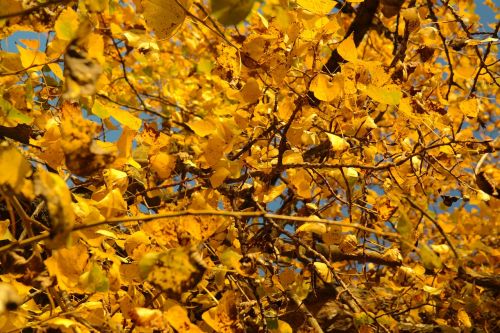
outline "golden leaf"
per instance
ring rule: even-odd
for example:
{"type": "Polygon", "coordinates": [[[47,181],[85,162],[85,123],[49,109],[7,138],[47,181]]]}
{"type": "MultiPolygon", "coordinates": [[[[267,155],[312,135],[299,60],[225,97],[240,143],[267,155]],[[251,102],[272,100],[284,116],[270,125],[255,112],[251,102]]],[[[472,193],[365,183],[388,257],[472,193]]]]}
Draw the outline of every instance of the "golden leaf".
{"type": "Polygon", "coordinates": [[[467,328],[468,328],[472,327],[472,323],[469,316],[465,310],[461,309],[460,309],[457,314],[457,317],[459,321],[459,323],[467,328]]]}
{"type": "Polygon", "coordinates": [[[154,155],[150,157],[150,162],[151,170],[155,172],[159,177],[161,179],[166,179],[170,176],[172,171],[175,167],[175,165],[177,158],[173,155],[162,152],[158,152],[160,153],[154,155]]]}
{"type": "Polygon", "coordinates": [[[246,83],[244,87],[241,89],[240,94],[242,98],[245,103],[252,104],[257,102],[261,96],[261,91],[258,82],[254,78],[250,78],[246,83]]]}
{"type": "Polygon", "coordinates": [[[236,310],[236,306],[239,298],[237,293],[233,291],[229,290],[224,293],[217,306],[211,308],[202,314],[202,318],[211,328],[217,332],[222,333],[230,333],[234,332],[235,327],[233,326],[236,322],[238,313],[236,310]]]}
{"type": "Polygon", "coordinates": [[[463,101],[459,103],[459,107],[465,116],[473,118],[477,117],[478,115],[479,108],[478,107],[478,102],[476,98],[472,98],[463,101]]]}
{"type": "Polygon", "coordinates": [[[58,287],[64,290],[76,290],[80,276],[84,271],[89,258],[88,249],[81,243],[77,243],[77,244],[68,248],[59,249],[52,252],[52,256],[44,261],[50,275],[56,277],[58,282],[58,287]]]}
{"type": "Polygon", "coordinates": [[[178,332],[202,333],[203,331],[198,326],[193,324],[189,318],[188,313],[186,309],[179,305],[175,304],[167,309],[165,313],[167,320],[171,327],[172,327],[178,332]]]}
{"type": "Polygon", "coordinates": [[[297,0],[297,4],[301,7],[315,14],[322,15],[326,15],[330,13],[336,4],[336,1],[330,0],[297,0]]]}
{"type": "Polygon", "coordinates": [[[321,278],[321,279],[327,283],[331,283],[333,280],[333,274],[330,270],[330,269],[325,263],[321,262],[314,262],[314,267],[317,272],[321,278]]]}
{"type": "Polygon", "coordinates": [[[72,205],[72,199],[71,194],[66,183],[59,175],[46,171],[39,166],[36,174],[35,183],[35,193],[42,196],[46,202],[50,217],[51,239],[47,241],[47,245],[52,248],[55,248],[67,245],[70,240],[70,233],[75,221],[75,217],[72,205]]]}
{"type": "Polygon", "coordinates": [[[341,74],[337,74],[333,76],[333,78],[325,74],[318,74],[312,81],[309,89],[313,92],[315,97],[322,101],[330,102],[339,97],[343,94],[343,88],[344,82],[343,78],[341,74]]]}
{"type": "Polygon", "coordinates": [[[231,173],[227,168],[223,167],[217,167],[214,172],[210,177],[210,182],[212,186],[212,188],[216,188],[219,187],[230,174],[231,173]]]}
{"type": "Polygon", "coordinates": [[[350,36],[341,42],[337,48],[337,51],[341,57],[345,60],[349,62],[356,62],[358,58],[356,45],[355,44],[353,38],[353,34],[350,35],[350,36]]]}
{"type": "Polygon", "coordinates": [[[179,0],[179,4],[174,0],[142,0],[142,5],[144,9],[144,17],[148,25],[155,33],[158,39],[166,39],[173,35],[178,28],[182,25],[186,16],[185,10],[189,10],[192,2],[191,0],[179,0]]]}
{"type": "Polygon", "coordinates": [[[402,94],[401,89],[396,85],[388,85],[380,87],[372,86],[374,85],[369,85],[366,89],[366,94],[371,98],[376,101],[380,103],[391,105],[397,105],[401,102],[402,94]]]}
{"type": "Polygon", "coordinates": [[[348,149],[349,149],[350,145],[349,144],[345,139],[338,136],[330,133],[326,133],[329,140],[331,142],[332,150],[338,152],[342,152],[348,149]]]}
{"type": "Polygon", "coordinates": [[[253,7],[255,0],[211,0],[210,3],[213,16],[221,23],[226,26],[235,25],[239,23],[245,19],[251,11],[253,7]]]}
{"type": "Polygon", "coordinates": [[[60,40],[70,41],[74,39],[77,35],[78,28],[79,24],[79,18],[77,13],[70,7],[69,7],[64,10],[60,14],[55,23],[55,29],[56,35],[60,40]]]}
{"type": "Polygon", "coordinates": [[[306,222],[297,228],[296,233],[300,234],[301,233],[307,232],[314,233],[318,235],[322,235],[326,233],[327,229],[326,225],[324,223],[306,222]]]}
{"type": "Polygon", "coordinates": [[[194,249],[189,249],[181,247],[171,249],[159,254],[154,266],[148,275],[147,280],[165,291],[169,297],[178,297],[182,293],[196,286],[201,279],[206,268],[200,261],[195,258],[196,253],[194,249]]]}
{"type": "Polygon", "coordinates": [[[0,173],[0,184],[6,184],[10,186],[14,191],[18,192],[25,180],[25,177],[31,173],[31,167],[22,154],[14,147],[10,145],[5,141],[0,143],[0,170],[2,170],[0,173]]]}

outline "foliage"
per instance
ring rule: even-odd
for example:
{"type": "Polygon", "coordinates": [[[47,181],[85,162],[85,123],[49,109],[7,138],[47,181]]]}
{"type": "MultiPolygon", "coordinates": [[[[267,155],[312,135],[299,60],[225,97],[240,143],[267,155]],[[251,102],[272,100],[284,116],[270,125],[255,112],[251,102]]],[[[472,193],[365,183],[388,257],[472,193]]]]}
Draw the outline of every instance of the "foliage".
{"type": "MultiPolygon", "coordinates": [[[[499,187],[497,127],[500,98],[498,39],[500,23],[482,26],[473,1],[409,0],[305,1],[165,0],[3,0],[0,9],[0,38],[5,46],[24,34],[14,51],[0,50],[0,332],[309,332],[365,332],[498,331],[500,319],[496,298],[500,290],[498,237],[499,187]]],[[[500,10],[490,1],[485,2],[496,14],[500,10]]]]}

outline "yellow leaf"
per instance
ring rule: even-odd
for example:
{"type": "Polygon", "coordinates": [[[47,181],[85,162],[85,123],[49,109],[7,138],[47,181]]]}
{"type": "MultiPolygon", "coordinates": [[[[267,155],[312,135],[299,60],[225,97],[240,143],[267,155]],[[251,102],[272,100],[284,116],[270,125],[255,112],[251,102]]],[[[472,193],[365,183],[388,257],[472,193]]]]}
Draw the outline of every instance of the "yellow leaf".
{"type": "Polygon", "coordinates": [[[89,37],[88,50],[88,57],[91,58],[96,59],[101,65],[105,62],[104,51],[104,43],[103,36],[99,34],[93,33],[91,33],[89,37]]]}
{"type": "Polygon", "coordinates": [[[84,289],[90,292],[104,292],[109,290],[109,280],[107,277],[105,272],[98,265],[94,263],[89,271],[82,274],[79,278],[79,285],[84,289]]]}
{"type": "MultiPolygon", "coordinates": [[[[2,16],[20,12],[24,11],[23,10],[22,2],[21,2],[17,0],[3,0],[2,2],[2,6],[0,6],[0,16],[2,16]]],[[[1,21],[0,23],[0,27],[4,26],[3,25],[1,21]]]]}
{"type": "MultiPolygon", "coordinates": [[[[42,65],[46,63],[46,57],[45,53],[24,48],[17,44],[17,48],[19,52],[21,61],[23,67],[26,68],[38,65],[42,65]]],[[[39,67],[34,67],[30,69],[32,70],[36,70],[40,68],[39,67]]]]}
{"type": "Polygon", "coordinates": [[[478,102],[476,98],[470,98],[472,99],[465,100],[459,103],[459,107],[465,116],[472,118],[476,118],[478,114],[478,102]]]}
{"type": "Polygon", "coordinates": [[[461,309],[460,309],[457,314],[457,317],[461,325],[462,325],[468,328],[472,327],[472,323],[469,316],[465,310],[461,309]]]}
{"type": "Polygon", "coordinates": [[[48,66],[57,78],[64,81],[64,76],[63,71],[60,65],[61,64],[55,63],[49,63],[48,66]]]}
{"type": "Polygon", "coordinates": [[[161,331],[165,331],[167,326],[165,317],[163,312],[157,309],[152,309],[141,307],[135,307],[131,312],[130,316],[132,320],[137,326],[142,327],[154,328],[161,331]]]}
{"type": "Polygon", "coordinates": [[[349,143],[344,139],[336,135],[330,133],[326,133],[330,142],[332,146],[332,150],[338,152],[342,152],[346,150],[350,147],[349,143]]]}
{"type": "Polygon", "coordinates": [[[330,13],[336,4],[336,1],[330,0],[297,0],[297,4],[301,7],[313,13],[321,15],[326,15],[330,13]]]}
{"type": "Polygon", "coordinates": [[[162,152],[158,152],[160,153],[154,155],[150,157],[150,163],[151,170],[155,172],[161,179],[167,179],[170,175],[175,166],[176,161],[176,157],[172,155],[162,152]]]}
{"type": "Polygon", "coordinates": [[[144,13],[143,14],[147,24],[155,33],[158,39],[166,39],[173,35],[178,28],[182,25],[186,15],[185,10],[189,10],[192,2],[191,0],[179,0],[178,4],[176,0],[142,0],[142,5],[144,9],[144,13]]]}
{"type": "Polygon", "coordinates": [[[226,26],[236,25],[245,19],[251,11],[253,7],[255,0],[211,0],[210,2],[212,15],[221,23],[226,26]]]}
{"type": "Polygon", "coordinates": [[[106,218],[116,217],[117,216],[123,214],[127,211],[127,204],[124,200],[122,195],[119,189],[115,188],[110,191],[106,196],[95,205],[106,218]]]}
{"type": "Polygon", "coordinates": [[[357,53],[357,49],[353,39],[353,35],[352,33],[349,37],[342,41],[338,47],[337,46],[337,51],[341,57],[345,60],[349,62],[353,62],[357,61],[358,57],[357,53]]]}
{"type": "Polygon", "coordinates": [[[283,155],[283,164],[303,163],[303,157],[301,153],[292,151],[291,150],[287,150],[283,155]]]}
{"type": "Polygon", "coordinates": [[[202,137],[215,133],[217,129],[213,123],[211,121],[207,120],[196,120],[188,123],[187,124],[195,133],[197,135],[201,137],[202,137]]]}
{"type": "Polygon", "coordinates": [[[64,290],[71,290],[75,291],[74,289],[78,284],[78,280],[81,274],[83,273],[89,258],[88,250],[81,242],[71,247],[55,250],[54,250],[49,258],[44,261],[50,275],[57,277],[58,287],[64,290]]]}
{"type": "Polygon", "coordinates": [[[326,233],[327,229],[326,225],[322,223],[308,222],[306,222],[297,228],[296,233],[300,233],[307,232],[314,233],[320,235],[322,235],[326,233]]]}
{"type": "Polygon", "coordinates": [[[220,255],[219,256],[221,263],[229,269],[235,270],[239,270],[240,268],[240,261],[243,257],[241,254],[235,251],[230,248],[228,248],[220,255]]]}
{"type": "Polygon", "coordinates": [[[217,306],[213,307],[206,311],[202,314],[202,318],[205,322],[208,325],[217,332],[222,332],[227,333],[232,332],[233,325],[237,319],[236,315],[237,313],[237,305],[239,301],[239,298],[237,293],[231,290],[229,290],[224,293],[217,306]]]}
{"type": "Polygon", "coordinates": [[[257,102],[261,96],[261,91],[258,83],[254,78],[250,78],[240,92],[242,98],[245,103],[252,104],[257,102]]]}
{"type": "Polygon", "coordinates": [[[31,167],[22,154],[14,147],[9,145],[5,141],[0,144],[0,184],[6,184],[10,186],[16,193],[24,182],[26,176],[28,176],[31,171],[31,167]]]}
{"type": "Polygon", "coordinates": [[[396,85],[388,85],[380,87],[377,87],[373,85],[369,85],[366,90],[367,95],[374,100],[380,103],[391,105],[397,105],[401,102],[402,94],[401,89],[396,85]]]}
{"type": "Polygon", "coordinates": [[[35,193],[44,197],[50,216],[52,238],[46,242],[50,248],[56,248],[67,245],[70,239],[69,234],[74,224],[75,217],[72,205],[72,196],[65,181],[58,175],[54,173],[48,172],[39,167],[35,179],[35,193]]]}
{"type": "Polygon", "coordinates": [[[450,252],[450,247],[446,244],[442,244],[436,245],[438,244],[432,244],[431,246],[432,250],[433,250],[437,253],[441,255],[442,255],[446,254],[450,252]]]}
{"type": "Polygon", "coordinates": [[[312,81],[310,86],[310,90],[314,93],[314,96],[320,100],[329,102],[341,96],[343,92],[343,87],[344,81],[342,75],[337,74],[332,77],[325,74],[318,74],[312,81]]]}
{"type": "Polygon", "coordinates": [[[133,130],[137,130],[141,127],[142,123],[141,119],[133,115],[129,112],[121,109],[119,108],[113,107],[110,111],[110,115],[114,118],[121,124],[133,130]]]}
{"type": "Polygon", "coordinates": [[[203,263],[196,259],[197,253],[193,250],[189,250],[185,248],[178,247],[159,254],[156,264],[148,274],[147,280],[159,287],[170,297],[178,296],[182,293],[196,286],[203,276],[205,269],[203,263]]]}
{"type": "Polygon", "coordinates": [[[178,332],[202,333],[203,332],[198,326],[193,324],[190,320],[186,309],[179,305],[173,305],[165,312],[165,316],[170,326],[171,326],[178,332]]]}
{"type": "Polygon", "coordinates": [[[86,2],[90,11],[95,12],[101,12],[105,11],[108,7],[108,3],[110,3],[106,0],[89,0],[86,2]]]}
{"type": "Polygon", "coordinates": [[[432,295],[438,295],[444,290],[441,288],[437,288],[427,285],[426,284],[423,288],[424,291],[432,295]]]}
{"type": "Polygon", "coordinates": [[[110,188],[117,188],[123,193],[125,192],[128,186],[128,177],[127,173],[119,170],[113,169],[109,168],[111,169],[105,169],[103,172],[103,177],[107,187],[110,188]]]}
{"type": "Polygon", "coordinates": [[[420,249],[420,254],[422,261],[423,265],[428,269],[441,269],[442,265],[441,259],[434,252],[431,248],[425,244],[421,244],[420,249]]]}
{"type": "Polygon", "coordinates": [[[210,180],[211,184],[214,189],[220,186],[231,172],[227,169],[224,167],[217,167],[214,173],[210,176],[210,180]]]}
{"type": "Polygon", "coordinates": [[[322,280],[323,280],[328,283],[329,283],[333,281],[333,275],[329,268],[325,263],[321,262],[314,262],[314,265],[315,269],[318,273],[322,280]]]}
{"type": "Polygon", "coordinates": [[[56,36],[61,40],[70,41],[76,37],[78,29],[79,23],[79,19],[78,15],[71,7],[67,7],[66,9],[61,12],[55,23],[54,30],[55,28],[56,36]]]}
{"type": "Polygon", "coordinates": [[[282,183],[282,184],[272,187],[264,194],[262,202],[267,203],[268,203],[276,199],[285,189],[287,187],[286,184],[282,183]]]}

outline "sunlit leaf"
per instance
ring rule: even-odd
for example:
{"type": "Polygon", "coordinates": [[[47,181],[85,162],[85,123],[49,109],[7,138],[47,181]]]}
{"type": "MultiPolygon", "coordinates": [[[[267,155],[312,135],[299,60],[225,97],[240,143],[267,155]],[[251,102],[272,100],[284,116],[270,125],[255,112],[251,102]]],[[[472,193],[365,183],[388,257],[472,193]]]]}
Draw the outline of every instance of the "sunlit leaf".
{"type": "Polygon", "coordinates": [[[238,24],[246,18],[252,10],[255,0],[210,0],[212,15],[221,23],[226,26],[238,24]]]}
{"type": "Polygon", "coordinates": [[[428,246],[424,244],[420,244],[420,253],[423,264],[427,269],[441,269],[442,265],[442,262],[438,255],[428,246]]]}
{"type": "Polygon", "coordinates": [[[175,32],[182,24],[186,16],[186,10],[188,10],[191,5],[191,0],[179,0],[179,2],[172,0],[142,0],[142,5],[145,9],[143,14],[148,25],[156,34],[157,38],[164,39],[172,36],[175,32]]]}
{"type": "Polygon", "coordinates": [[[366,90],[367,95],[374,100],[380,103],[391,105],[397,105],[401,102],[402,94],[401,90],[398,86],[392,85],[388,85],[381,87],[376,87],[372,85],[369,85],[366,90]]]}
{"type": "Polygon", "coordinates": [[[0,143],[0,170],[3,170],[0,173],[0,184],[6,184],[10,186],[13,190],[17,192],[27,176],[31,173],[31,168],[29,164],[23,155],[14,147],[7,144],[7,142],[0,143]]]}
{"type": "Polygon", "coordinates": [[[77,13],[71,8],[67,8],[62,11],[55,23],[55,31],[58,38],[62,40],[69,41],[76,37],[78,29],[79,23],[79,18],[77,13]]]}
{"type": "Polygon", "coordinates": [[[337,51],[341,57],[347,61],[352,62],[354,62],[358,60],[357,49],[354,41],[352,33],[350,36],[341,42],[337,48],[337,51]]]}
{"type": "Polygon", "coordinates": [[[147,279],[149,281],[163,290],[169,295],[173,296],[177,296],[186,291],[196,286],[200,280],[206,268],[197,261],[193,259],[193,252],[185,248],[178,247],[159,254],[154,266],[148,274],[147,279]]]}

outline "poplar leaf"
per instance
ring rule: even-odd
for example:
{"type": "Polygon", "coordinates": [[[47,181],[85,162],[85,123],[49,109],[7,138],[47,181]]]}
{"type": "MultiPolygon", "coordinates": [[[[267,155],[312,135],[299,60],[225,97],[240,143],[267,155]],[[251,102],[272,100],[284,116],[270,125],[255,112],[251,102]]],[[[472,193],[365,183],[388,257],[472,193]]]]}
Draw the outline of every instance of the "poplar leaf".
{"type": "Polygon", "coordinates": [[[297,0],[297,4],[304,9],[305,9],[315,14],[321,15],[325,15],[330,13],[336,4],[336,1],[328,0],[297,0]]]}
{"type": "Polygon", "coordinates": [[[217,129],[216,128],[212,122],[208,120],[197,120],[187,123],[187,124],[195,133],[197,135],[201,137],[204,137],[211,134],[215,133],[217,129]]]}
{"type": "Polygon", "coordinates": [[[314,262],[314,266],[316,270],[321,278],[323,280],[328,283],[332,282],[333,280],[333,275],[329,268],[325,263],[321,262],[314,262]]]}
{"type": "Polygon", "coordinates": [[[463,113],[466,116],[472,118],[476,118],[478,115],[478,102],[476,98],[472,98],[463,101],[459,103],[459,108],[463,113]]]}
{"type": "Polygon", "coordinates": [[[94,263],[90,271],[82,274],[79,279],[79,283],[82,287],[82,288],[87,290],[91,292],[104,292],[109,290],[109,280],[106,275],[104,271],[98,265],[94,263]]]}
{"type": "Polygon", "coordinates": [[[211,0],[210,2],[212,15],[221,23],[226,26],[236,25],[242,21],[248,16],[252,9],[254,4],[255,0],[211,0]]]}
{"type": "Polygon", "coordinates": [[[367,95],[374,100],[380,103],[391,105],[399,105],[402,97],[402,93],[400,88],[395,85],[388,85],[380,87],[377,87],[373,85],[369,85],[366,90],[367,95]]]}
{"type": "Polygon", "coordinates": [[[188,312],[185,308],[181,306],[176,304],[168,308],[165,313],[168,323],[178,332],[202,333],[203,331],[197,325],[193,324],[189,318],[188,312]]]}
{"type": "Polygon", "coordinates": [[[54,173],[46,171],[39,166],[35,180],[35,193],[42,196],[46,203],[50,217],[51,231],[52,238],[47,241],[47,245],[52,248],[56,248],[68,245],[70,233],[75,221],[75,217],[72,206],[72,196],[65,181],[58,175],[54,173]]]}
{"type": "Polygon", "coordinates": [[[465,310],[461,309],[460,309],[457,314],[457,317],[461,325],[466,326],[464,327],[468,328],[472,327],[472,323],[469,316],[465,310]]]}
{"type": "Polygon", "coordinates": [[[123,125],[133,130],[137,130],[141,127],[142,123],[141,119],[131,114],[129,111],[123,110],[119,108],[113,107],[110,111],[110,115],[123,125]]]}
{"type": "Polygon", "coordinates": [[[217,167],[215,171],[210,177],[210,182],[212,186],[212,188],[216,188],[219,187],[230,174],[230,171],[228,170],[224,167],[217,167]]]}
{"type": "Polygon", "coordinates": [[[40,68],[41,67],[35,67],[35,66],[44,64],[47,62],[46,58],[46,54],[35,50],[26,49],[19,45],[17,45],[17,48],[19,52],[21,61],[23,67],[26,68],[30,67],[31,70],[36,70],[40,68]]]}
{"type": "Polygon", "coordinates": [[[300,233],[307,232],[314,233],[320,235],[322,235],[326,233],[327,229],[326,225],[322,223],[308,222],[306,222],[297,228],[296,233],[300,233]]]}
{"type": "Polygon", "coordinates": [[[349,143],[344,139],[336,135],[330,133],[326,133],[329,140],[332,146],[332,150],[338,152],[342,152],[346,150],[350,147],[349,143]]]}
{"type": "Polygon", "coordinates": [[[341,57],[345,60],[349,62],[353,62],[357,61],[358,57],[357,53],[357,49],[353,39],[352,33],[349,37],[342,41],[338,47],[337,46],[337,51],[341,57]]]}
{"type": "Polygon", "coordinates": [[[430,247],[425,244],[421,244],[420,249],[420,253],[423,264],[425,268],[430,269],[441,269],[442,265],[441,259],[439,257],[430,247]]]}
{"type": "Polygon", "coordinates": [[[56,77],[63,81],[64,79],[63,69],[61,68],[60,64],[56,63],[49,63],[48,66],[52,72],[53,72],[56,77]]]}
{"type": "Polygon", "coordinates": [[[182,247],[178,247],[159,254],[155,264],[148,275],[147,280],[159,287],[171,297],[179,296],[183,292],[195,287],[201,279],[206,267],[192,257],[197,254],[190,250],[182,247]]]}
{"type": "Polygon", "coordinates": [[[62,11],[55,23],[55,28],[56,36],[61,40],[69,41],[75,38],[77,34],[79,23],[79,18],[77,14],[72,8],[68,7],[62,11]]]}
{"type": "Polygon", "coordinates": [[[174,0],[143,0],[142,3],[144,10],[143,14],[147,24],[155,33],[158,39],[165,39],[171,37],[182,24],[186,16],[185,10],[189,10],[192,2],[191,0],[178,0],[179,4],[174,0]]]}
{"type": "Polygon", "coordinates": [[[30,124],[33,122],[33,118],[21,112],[16,108],[8,101],[2,98],[0,94],[0,124],[6,126],[12,127],[18,124],[30,124]]]}
{"type": "Polygon", "coordinates": [[[161,179],[167,179],[170,175],[175,166],[176,158],[175,156],[162,152],[158,152],[160,153],[154,155],[150,157],[151,166],[151,170],[155,172],[161,179]]]}
{"type": "Polygon", "coordinates": [[[13,190],[17,192],[24,181],[26,176],[31,172],[31,167],[27,161],[21,153],[14,147],[7,144],[7,142],[2,142],[0,145],[0,185],[6,184],[10,186],[13,190]]]}
{"type": "Polygon", "coordinates": [[[340,75],[336,74],[333,78],[325,74],[318,74],[312,81],[309,89],[313,92],[315,97],[322,101],[330,102],[341,95],[343,91],[343,81],[340,75]]]}

